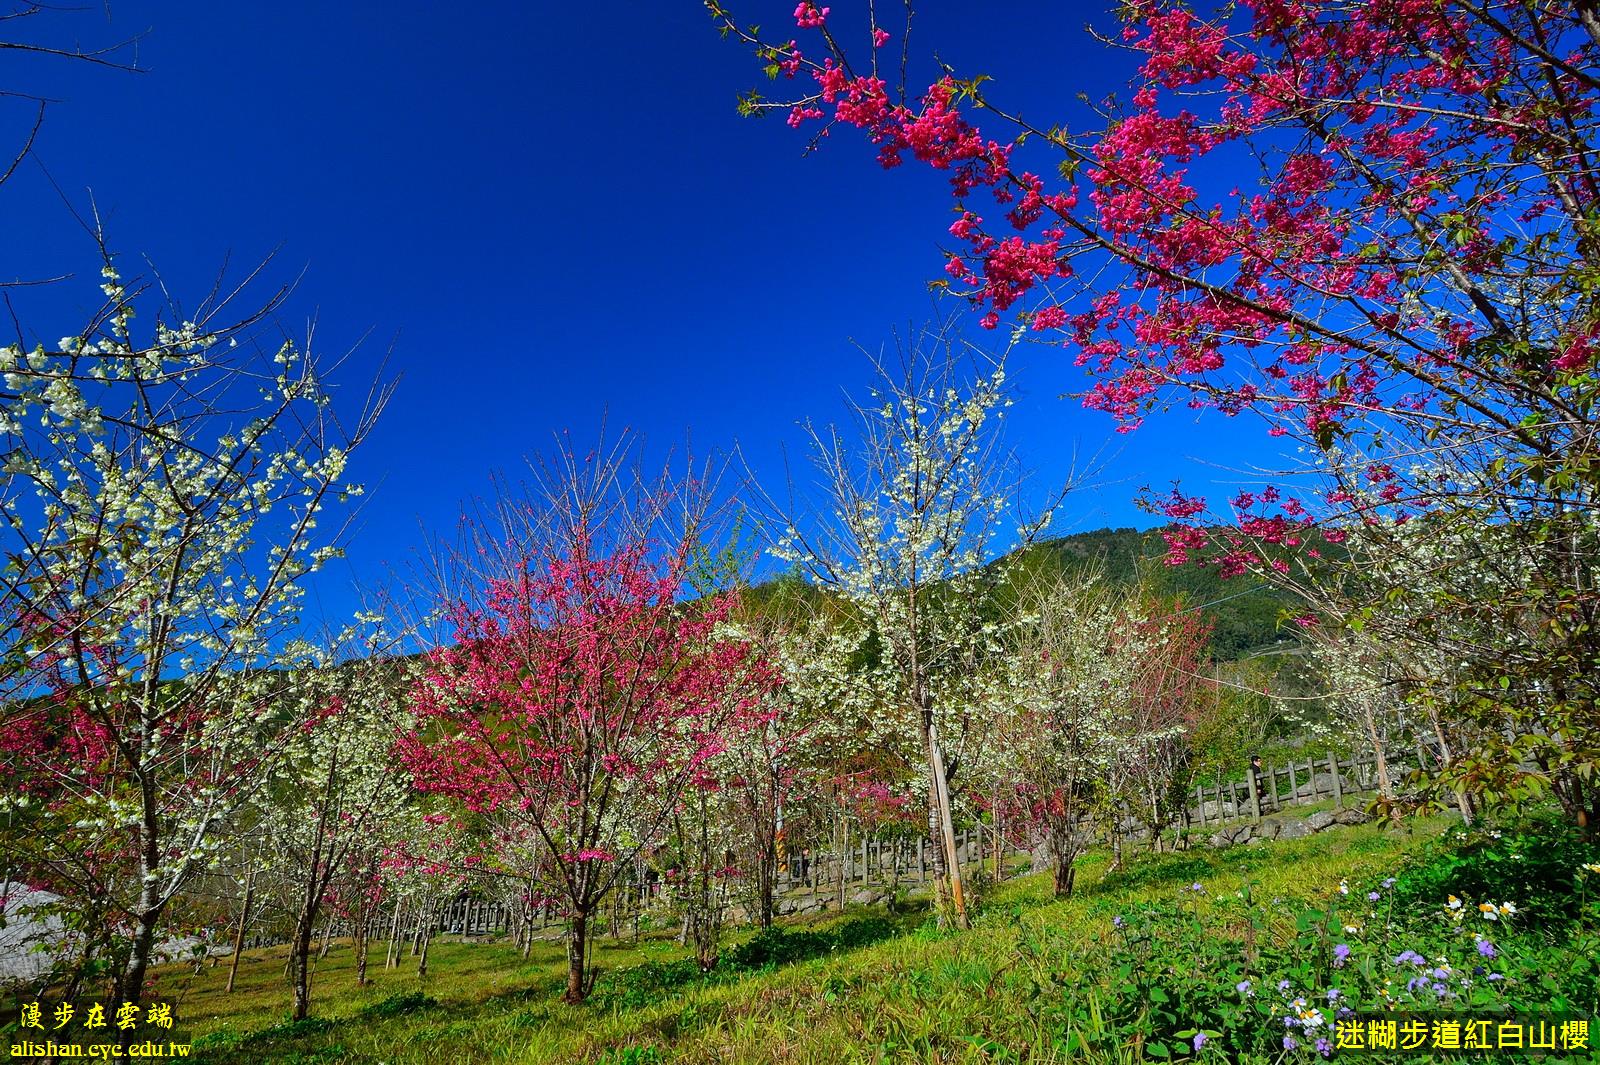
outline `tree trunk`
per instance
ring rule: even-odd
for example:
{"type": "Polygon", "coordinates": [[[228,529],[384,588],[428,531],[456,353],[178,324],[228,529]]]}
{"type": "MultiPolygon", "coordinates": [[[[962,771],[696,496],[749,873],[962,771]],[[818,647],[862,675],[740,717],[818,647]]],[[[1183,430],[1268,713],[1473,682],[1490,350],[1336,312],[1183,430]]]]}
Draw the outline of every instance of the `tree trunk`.
{"type": "Polygon", "coordinates": [[[778,863],[774,836],[769,836],[760,842],[757,873],[757,907],[756,920],[759,928],[764,930],[772,927],[775,902],[775,886],[778,863]]]}
{"type": "Polygon", "coordinates": [[[403,913],[403,900],[397,896],[388,941],[386,945],[385,970],[398,967],[401,929],[401,921],[403,913]]]}
{"type": "Polygon", "coordinates": [[[945,762],[932,718],[932,709],[924,709],[924,735],[929,768],[933,784],[932,792],[945,856],[945,874],[948,882],[954,922],[961,928],[967,927],[967,917],[958,850],[955,837],[945,762]]]}
{"type": "Polygon", "coordinates": [[[367,973],[369,944],[370,904],[362,906],[355,943],[356,965],[356,982],[358,987],[364,987],[368,985],[367,973]]]}
{"type": "MultiPolygon", "coordinates": [[[[1438,714],[1429,706],[1429,717],[1439,744],[1442,766],[1446,769],[1453,765],[1453,753],[1447,740],[1438,714]]],[[[1470,798],[1463,788],[1457,787],[1453,789],[1455,795],[1457,808],[1461,815],[1465,824],[1470,825],[1474,822],[1474,812],[1470,798]]]]}
{"type": "Polygon", "coordinates": [[[428,951],[433,931],[433,915],[432,907],[425,904],[420,915],[421,928],[420,933],[420,946],[418,954],[419,961],[417,972],[418,978],[427,976],[428,951]]]}
{"type": "Polygon", "coordinates": [[[1400,820],[1399,810],[1393,803],[1395,792],[1389,769],[1383,742],[1378,733],[1374,719],[1369,711],[1364,714],[1369,739],[1375,755],[1375,767],[1380,797],[1390,801],[1389,811],[1391,823],[1398,827],[1400,820]]]}
{"type": "MultiPolygon", "coordinates": [[[[117,1001],[139,1003],[142,999],[143,987],[153,952],[157,929],[164,906],[155,905],[151,897],[152,908],[142,909],[138,916],[130,954],[116,993],[117,1001]]],[[[141,894],[145,896],[153,896],[155,889],[151,883],[141,894]]]]}
{"type": "Polygon", "coordinates": [[[332,918],[325,922],[323,935],[318,954],[318,960],[325,958],[331,946],[332,935],[335,922],[332,918]]]}
{"type": "Polygon", "coordinates": [[[230,970],[225,989],[226,993],[233,993],[243,947],[245,933],[248,923],[253,900],[253,889],[254,871],[252,868],[247,875],[245,890],[239,921],[237,926],[230,970]]]}
{"type": "Polygon", "coordinates": [[[568,934],[568,975],[565,1002],[574,1005],[582,1004],[587,995],[587,928],[588,916],[585,912],[573,915],[568,934]]]}
{"type": "Polygon", "coordinates": [[[1054,893],[1057,898],[1066,898],[1072,895],[1075,876],[1074,862],[1070,856],[1058,857],[1055,870],[1054,881],[1054,893]]]}
{"type": "Polygon", "coordinates": [[[310,957],[316,908],[315,904],[307,903],[298,918],[291,950],[291,978],[293,990],[293,1006],[292,1019],[296,1021],[303,1020],[308,1016],[310,1003],[310,957]]]}

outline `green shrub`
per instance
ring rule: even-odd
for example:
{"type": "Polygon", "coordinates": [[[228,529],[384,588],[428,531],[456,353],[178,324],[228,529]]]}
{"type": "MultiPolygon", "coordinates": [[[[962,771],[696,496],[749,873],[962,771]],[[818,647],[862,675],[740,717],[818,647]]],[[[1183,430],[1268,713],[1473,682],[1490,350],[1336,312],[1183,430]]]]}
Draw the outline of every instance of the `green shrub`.
{"type": "Polygon", "coordinates": [[[1600,863],[1600,844],[1584,839],[1580,831],[1553,812],[1497,823],[1482,823],[1470,830],[1457,830],[1432,843],[1416,861],[1398,874],[1394,892],[1399,904],[1426,903],[1453,895],[1466,898],[1502,900],[1512,898],[1521,909],[1523,922],[1558,927],[1577,919],[1582,905],[1586,863],[1600,863]]]}
{"type": "Polygon", "coordinates": [[[693,957],[667,963],[648,962],[607,972],[598,979],[590,1001],[594,1006],[604,1009],[634,1009],[657,1001],[676,989],[701,980],[704,975],[693,957]]]}

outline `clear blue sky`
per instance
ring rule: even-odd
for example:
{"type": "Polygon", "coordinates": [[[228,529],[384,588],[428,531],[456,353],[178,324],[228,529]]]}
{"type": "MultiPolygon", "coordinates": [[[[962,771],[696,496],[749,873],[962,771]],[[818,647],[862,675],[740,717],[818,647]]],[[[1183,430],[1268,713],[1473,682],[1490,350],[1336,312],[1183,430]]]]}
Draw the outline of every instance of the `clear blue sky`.
{"type": "MultiPolygon", "coordinates": [[[[660,452],[691,435],[700,450],[739,443],[758,469],[777,478],[780,447],[800,447],[799,419],[838,417],[842,389],[862,390],[870,378],[852,339],[876,347],[895,325],[927,317],[950,203],[941,177],[913,165],[883,173],[858,137],[839,136],[820,153],[802,159],[803,139],[778,120],[746,121],[733,113],[736,93],[765,81],[747,52],[720,37],[694,0],[652,4],[215,3],[115,0],[107,17],[93,6],[66,24],[87,45],[139,32],[140,75],[18,60],[0,88],[26,87],[55,95],[36,155],[81,207],[91,187],[118,249],[137,267],[146,255],[178,294],[203,291],[225,256],[242,265],[282,246],[273,281],[306,274],[284,318],[296,333],[313,314],[325,354],[372,334],[349,368],[356,380],[390,348],[403,384],[354,473],[374,488],[338,583],[374,574],[418,543],[420,526],[450,528],[463,499],[484,493],[491,470],[516,471],[524,454],[548,447],[556,430],[636,429],[660,452]]],[[[1058,396],[1085,383],[1065,351],[1037,348],[1021,359],[1013,437],[1044,482],[1061,477],[1073,448],[1116,452],[1103,488],[1070,501],[1063,529],[1151,523],[1131,505],[1139,484],[1236,482],[1207,463],[1247,466],[1265,438],[1255,426],[1179,410],[1113,440],[1110,421],[1058,396]]],[[[1082,31],[1100,4],[930,2],[919,7],[913,53],[997,78],[991,91],[1045,121],[1117,86],[1126,58],[1107,54],[1082,31]]],[[[1,193],[7,277],[81,271],[75,288],[49,297],[65,320],[29,322],[50,340],[71,328],[95,294],[92,254],[38,168],[27,165],[1,193]]],[[[787,36],[792,2],[761,0],[735,9],[787,36]]],[[[8,107],[0,132],[13,138],[23,112],[8,107]]],[[[342,606],[343,592],[325,585],[324,605],[342,606]]],[[[853,10],[851,0],[833,0],[835,21],[853,10]]]]}

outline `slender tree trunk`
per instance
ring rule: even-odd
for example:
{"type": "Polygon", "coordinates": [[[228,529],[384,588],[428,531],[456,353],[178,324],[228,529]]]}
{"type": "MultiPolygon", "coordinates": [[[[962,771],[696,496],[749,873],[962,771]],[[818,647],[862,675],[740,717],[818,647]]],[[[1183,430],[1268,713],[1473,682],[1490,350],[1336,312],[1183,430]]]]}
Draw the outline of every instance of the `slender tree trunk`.
{"type": "Polygon", "coordinates": [[[397,895],[392,919],[390,933],[386,945],[385,970],[397,967],[399,956],[399,948],[403,910],[403,899],[397,895]]]}
{"type": "Polygon", "coordinates": [[[929,767],[933,782],[933,792],[945,857],[945,873],[948,882],[954,921],[958,927],[967,927],[967,917],[959,855],[955,837],[945,762],[934,725],[931,707],[924,709],[924,731],[929,767]]]}
{"type": "Polygon", "coordinates": [[[318,953],[318,960],[325,958],[330,949],[335,920],[331,918],[325,922],[322,937],[318,953]]]}
{"type": "MultiPolygon", "coordinates": [[[[1437,713],[1430,706],[1429,717],[1439,744],[1442,763],[1444,768],[1449,768],[1453,763],[1453,755],[1437,713]]],[[[1453,789],[1455,794],[1457,808],[1461,815],[1465,824],[1470,825],[1474,822],[1474,812],[1470,798],[1463,788],[1458,787],[1453,789]]]]}
{"type": "Polygon", "coordinates": [[[1003,858],[1005,850],[1002,815],[997,805],[993,812],[993,880],[998,885],[1003,879],[1003,858]]]}
{"type": "Polygon", "coordinates": [[[358,987],[365,987],[368,983],[367,974],[369,942],[369,928],[371,917],[370,904],[362,906],[355,943],[356,965],[356,982],[358,987]]]}
{"type": "MultiPolygon", "coordinates": [[[[141,770],[136,774],[141,783],[141,809],[139,867],[141,875],[141,885],[130,952],[116,990],[118,1002],[143,1002],[144,984],[153,953],[157,930],[166,905],[159,890],[161,861],[159,801],[155,785],[141,770]]],[[[124,1029],[119,1043],[128,1046],[134,1029],[124,1029]]],[[[145,706],[144,713],[146,727],[153,736],[153,721],[149,719],[150,707],[145,706]]]]}
{"type": "Polygon", "coordinates": [[[417,975],[424,978],[427,974],[428,951],[433,932],[433,907],[425,902],[421,914],[420,946],[418,953],[418,964],[417,975]]]}
{"type": "Polygon", "coordinates": [[[249,919],[253,901],[254,868],[247,873],[243,902],[235,937],[230,970],[225,989],[228,994],[233,992],[242,952],[245,934],[249,919]]]}
{"type": "Polygon", "coordinates": [[[1394,806],[1395,791],[1386,756],[1384,743],[1378,732],[1375,719],[1369,707],[1362,712],[1367,732],[1375,757],[1375,767],[1380,797],[1390,801],[1390,810],[1389,814],[1391,822],[1398,827],[1401,819],[1398,808],[1394,806]]]}

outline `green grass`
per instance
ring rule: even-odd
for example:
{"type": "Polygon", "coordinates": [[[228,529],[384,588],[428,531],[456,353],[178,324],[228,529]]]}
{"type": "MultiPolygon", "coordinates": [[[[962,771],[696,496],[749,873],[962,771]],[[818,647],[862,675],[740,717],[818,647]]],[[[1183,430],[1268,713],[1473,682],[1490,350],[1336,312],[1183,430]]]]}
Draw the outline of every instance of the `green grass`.
{"type": "MultiPolygon", "coordinates": [[[[413,958],[385,972],[380,948],[370,969],[372,987],[354,988],[352,951],[338,946],[317,966],[312,1015],[324,1023],[260,1034],[285,1020],[288,1004],[283,948],[250,953],[233,994],[224,994],[225,963],[193,976],[188,969],[167,970],[158,985],[191,1030],[205,1039],[195,1061],[442,1063],[447,1061],[644,1063],[657,1061],[818,1063],[1054,1061],[1054,1039],[1029,1012],[1026,947],[1043,935],[1091,945],[1105,936],[1110,914],[1200,882],[1209,895],[1229,895],[1250,882],[1258,895],[1322,896],[1343,879],[1386,873],[1450,821],[1440,818],[1398,832],[1373,825],[1338,828],[1290,843],[1131,857],[1119,871],[1107,872],[1108,855],[1095,852],[1080,862],[1077,897],[1060,903],[1050,899],[1048,875],[1017,878],[989,890],[972,930],[946,933],[926,924],[882,943],[739,978],[690,982],[634,1009],[560,1004],[565,959],[559,942],[539,942],[528,961],[507,946],[435,942],[427,978],[417,978],[413,958]]],[[[646,939],[638,945],[599,940],[596,959],[604,971],[683,956],[671,939],[646,939]]]]}

